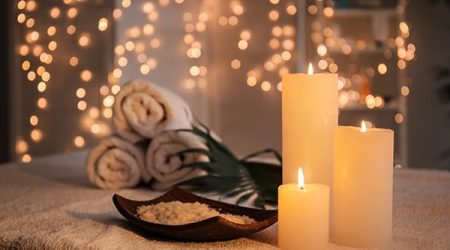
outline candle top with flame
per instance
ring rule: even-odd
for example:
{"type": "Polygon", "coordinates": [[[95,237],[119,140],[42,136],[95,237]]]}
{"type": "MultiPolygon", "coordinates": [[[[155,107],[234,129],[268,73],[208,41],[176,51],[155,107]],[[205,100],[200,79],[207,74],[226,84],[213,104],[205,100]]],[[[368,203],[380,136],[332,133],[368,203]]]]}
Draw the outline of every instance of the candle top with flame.
{"type": "Polygon", "coordinates": [[[303,190],[305,185],[304,181],[304,177],[303,172],[301,167],[299,167],[298,170],[298,188],[302,190],[303,190]]]}
{"type": "Polygon", "coordinates": [[[313,73],[313,67],[311,62],[310,61],[308,68],[308,75],[313,75],[314,71],[313,73]]]}
{"type": "Polygon", "coordinates": [[[366,132],[367,130],[366,124],[364,120],[361,122],[361,127],[360,131],[362,132],[366,132]]]}

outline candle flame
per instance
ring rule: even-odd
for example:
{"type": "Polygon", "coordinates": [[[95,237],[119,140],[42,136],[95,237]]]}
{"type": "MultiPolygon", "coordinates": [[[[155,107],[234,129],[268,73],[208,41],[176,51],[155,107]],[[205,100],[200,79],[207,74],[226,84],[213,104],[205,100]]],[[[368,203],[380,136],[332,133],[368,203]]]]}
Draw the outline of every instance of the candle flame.
{"type": "Polygon", "coordinates": [[[300,189],[304,189],[304,177],[303,172],[301,167],[299,167],[298,170],[298,188],[300,189]]]}
{"type": "Polygon", "coordinates": [[[366,132],[367,130],[366,124],[364,120],[361,122],[361,127],[360,131],[362,132],[366,132]]]}
{"type": "Polygon", "coordinates": [[[313,73],[313,67],[311,62],[310,61],[308,68],[308,75],[313,75],[314,71],[313,73]]]}

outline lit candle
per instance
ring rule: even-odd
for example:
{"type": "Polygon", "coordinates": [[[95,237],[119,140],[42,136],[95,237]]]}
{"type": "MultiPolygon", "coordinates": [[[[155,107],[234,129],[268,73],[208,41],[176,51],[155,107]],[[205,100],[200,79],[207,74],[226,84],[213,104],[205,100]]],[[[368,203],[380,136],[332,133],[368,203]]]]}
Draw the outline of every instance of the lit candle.
{"type": "Polygon", "coordinates": [[[337,74],[331,74],[325,73],[317,74],[313,74],[312,64],[309,64],[308,74],[287,74],[282,76],[282,142],[283,164],[283,183],[288,183],[295,182],[297,167],[302,165],[306,179],[312,182],[325,184],[331,186],[333,176],[332,172],[333,160],[333,148],[334,130],[337,126],[338,122],[338,99],[337,74]]]}
{"type": "Polygon", "coordinates": [[[298,172],[298,183],[282,184],[278,190],[278,246],[283,249],[291,249],[318,250],[327,248],[329,240],[329,186],[322,184],[304,184],[303,170],[299,167],[298,172]]]}
{"type": "Polygon", "coordinates": [[[392,204],[393,182],[393,146],[394,134],[392,130],[384,129],[367,129],[364,120],[360,128],[340,126],[336,129],[335,140],[335,154],[333,200],[333,219],[332,234],[333,240],[336,244],[357,247],[365,247],[369,248],[386,246],[391,241],[392,225],[392,204]]]}

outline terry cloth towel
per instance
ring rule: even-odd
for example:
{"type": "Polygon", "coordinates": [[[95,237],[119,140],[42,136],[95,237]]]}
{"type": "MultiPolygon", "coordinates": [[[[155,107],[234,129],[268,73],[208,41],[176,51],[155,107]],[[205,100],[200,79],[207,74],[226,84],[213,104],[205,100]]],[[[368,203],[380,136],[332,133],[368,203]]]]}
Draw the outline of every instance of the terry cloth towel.
{"type": "Polygon", "coordinates": [[[123,138],[133,143],[145,139],[152,139],[160,132],[168,130],[181,129],[187,129],[191,128],[191,124],[193,119],[191,110],[184,100],[172,92],[147,81],[141,80],[132,80],[123,85],[115,100],[114,109],[114,115],[113,119],[118,134],[123,138]]]}
{"type": "Polygon", "coordinates": [[[116,137],[110,137],[103,140],[95,147],[90,151],[87,157],[87,172],[90,181],[102,189],[115,190],[134,187],[138,185],[140,181],[148,182],[151,178],[144,165],[145,155],[145,150],[139,146],[135,145],[116,137]]]}
{"type": "Polygon", "coordinates": [[[156,136],[151,142],[146,154],[146,167],[148,171],[152,176],[154,178],[151,185],[154,190],[165,190],[183,181],[206,174],[205,170],[182,167],[192,163],[205,162],[209,162],[209,157],[203,153],[197,152],[192,152],[192,150],[208,150],[205,141],[200,137],[189,131],[167,131],[156,136]]]}

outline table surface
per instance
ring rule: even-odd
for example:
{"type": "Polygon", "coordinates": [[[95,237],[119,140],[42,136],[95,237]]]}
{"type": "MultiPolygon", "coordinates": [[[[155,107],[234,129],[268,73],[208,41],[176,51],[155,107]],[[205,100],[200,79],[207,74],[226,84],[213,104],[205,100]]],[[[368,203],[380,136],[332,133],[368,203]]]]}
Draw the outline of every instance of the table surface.
{"type": "MultiPolygon", "coordinates": [[[[0,165],[0,248],[53,249],[277,249],[277,225],[246,238],[228,241],[209,243],[176,242],[154,236],[126,222],[115,209],[111,199],[113,192],[98,189],[88,182],[84,167],[85,151],[36,159],[30,164],[12,163],[0,165]]],[[[394,170],[394,196],[393,243],[386,249],[450,249],[450,172],[433,170],[415,170],[403,168],[394,170]]],[[[128,198],[145,200],[153,198],[161,194],[143,188],[118,191],[118,193],[128,198]]],[[[328,249],[353,249],[330,244],[328,249]]]]}

